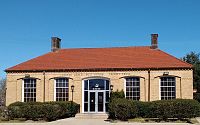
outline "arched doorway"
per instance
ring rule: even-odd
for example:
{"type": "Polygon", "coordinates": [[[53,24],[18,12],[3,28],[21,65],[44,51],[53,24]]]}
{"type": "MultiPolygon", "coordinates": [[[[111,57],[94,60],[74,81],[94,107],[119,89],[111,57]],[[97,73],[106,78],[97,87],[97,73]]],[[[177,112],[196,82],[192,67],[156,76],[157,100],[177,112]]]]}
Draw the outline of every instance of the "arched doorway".
{"type": "Polygon", "coordinates": [[[89,79],[83,80],[83,112],[86,113],[104,113],[108,111],[108,105],[110,94],[110,81],[108,79],[100,78],[93,78],[89,79]]]}

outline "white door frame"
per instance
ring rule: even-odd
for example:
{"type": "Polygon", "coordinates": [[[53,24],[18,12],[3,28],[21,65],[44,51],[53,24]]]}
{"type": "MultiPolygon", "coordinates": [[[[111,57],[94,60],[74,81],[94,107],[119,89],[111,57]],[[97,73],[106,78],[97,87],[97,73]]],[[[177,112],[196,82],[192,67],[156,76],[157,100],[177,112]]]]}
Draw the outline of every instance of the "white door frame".
{"type": "Polygon", "coordinates": [[[92,78],[90,79],[83,79],[82,82],[82,113],[105,113],[106,111],[106,91],[110,91],[110,79],[109,82],[109,90],[89,90],[89,87],[88,90],[88,100],[90,100],[90,92],[95,92],[95,102],[96,104],[97,103],[96,105],[95,103],[95,108],[95,112],[90,112],[89,110],[90,108],[89,107],[90,103],[88,101],[88,112],[85,112],[84,109],[84,81],[86,80],[97,79],[101,79],[105,80],[105,84],[107,79],[108,80],[109,79],[99,78],[92,78]],[[98,97],[98,92],[103,92],[103,104],[104,102],[103,108],[103,112],[98,112],[98,97]]]}

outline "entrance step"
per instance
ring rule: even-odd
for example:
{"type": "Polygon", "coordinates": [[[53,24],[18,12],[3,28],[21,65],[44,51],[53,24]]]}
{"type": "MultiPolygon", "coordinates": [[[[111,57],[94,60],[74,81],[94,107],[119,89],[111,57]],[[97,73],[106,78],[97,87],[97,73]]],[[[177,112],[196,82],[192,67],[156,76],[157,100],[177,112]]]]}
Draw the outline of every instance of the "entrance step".
{"type": "Polygon", "coordinates": [[[108,118],[108,114],[104,113],[78,113],[80,114],[76,114],[75,118],[78,119],[102,119],[106,120],[108,118]]]}

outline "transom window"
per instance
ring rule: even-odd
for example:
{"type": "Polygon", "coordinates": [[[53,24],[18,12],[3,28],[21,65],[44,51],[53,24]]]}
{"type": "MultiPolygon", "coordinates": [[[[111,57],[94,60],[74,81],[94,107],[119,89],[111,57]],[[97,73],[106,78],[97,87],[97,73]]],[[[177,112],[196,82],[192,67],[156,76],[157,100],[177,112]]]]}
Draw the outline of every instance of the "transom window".
{"type": "Polygon", "coordinates": [[[176,98],[176,93],[175,89],[176,91],[175,82],[175,77],[161,77],[161,81],[160,85],[161,89],[160,88],[161,92],[161,100],[165,100],[174,99],[176,98]]]}
{"type": "Polygon", "coordinates": [[[139,77],[133,77],[129,78],[126,78],[126,98],[129,99],[136,100],[140,100],[140,81],[139,77]]]}
{"type": "Polygon", "coordinates": [[[27,102],[35,102],[36,100],[36,79],[24,79],[24,83],[23,87],[24,89],[24,94],[23,92],[24,95],[24,99],[23,97],[24,100],[22,101],[27,102]]]}
{"type": "Polygon", "coordinates": [[[55,92],[56,90],[55,97],[55,101],[68,101],[69,97],[69,80],[66,78],[59,78],[55,79],[55,92]]]}

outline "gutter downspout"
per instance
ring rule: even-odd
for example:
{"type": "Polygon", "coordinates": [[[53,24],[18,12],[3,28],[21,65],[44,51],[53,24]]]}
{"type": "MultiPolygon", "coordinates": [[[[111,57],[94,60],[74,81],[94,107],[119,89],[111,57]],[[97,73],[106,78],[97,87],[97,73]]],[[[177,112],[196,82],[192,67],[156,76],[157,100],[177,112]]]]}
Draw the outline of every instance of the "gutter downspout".
{"type": "Polygon", "coordinates": [[[44,83],[43,82],[44,88],[43,93],[44,91],[43,96],[43,102],[45,102],[45,79],[46,81],[45,75],[45,71],[43,71],[44,83]]]}
{"type": "Polygon", "coordinates": [[[182,82],[181,84],[182,81],[180,77],[180,97],[182,100],[182,82]]]}
{"type": "Polygon", "coordinates": [[[150,68],[148,71],[148,101],[150,101],[150,82],[151,84],[150,79],[150,68]]]}

